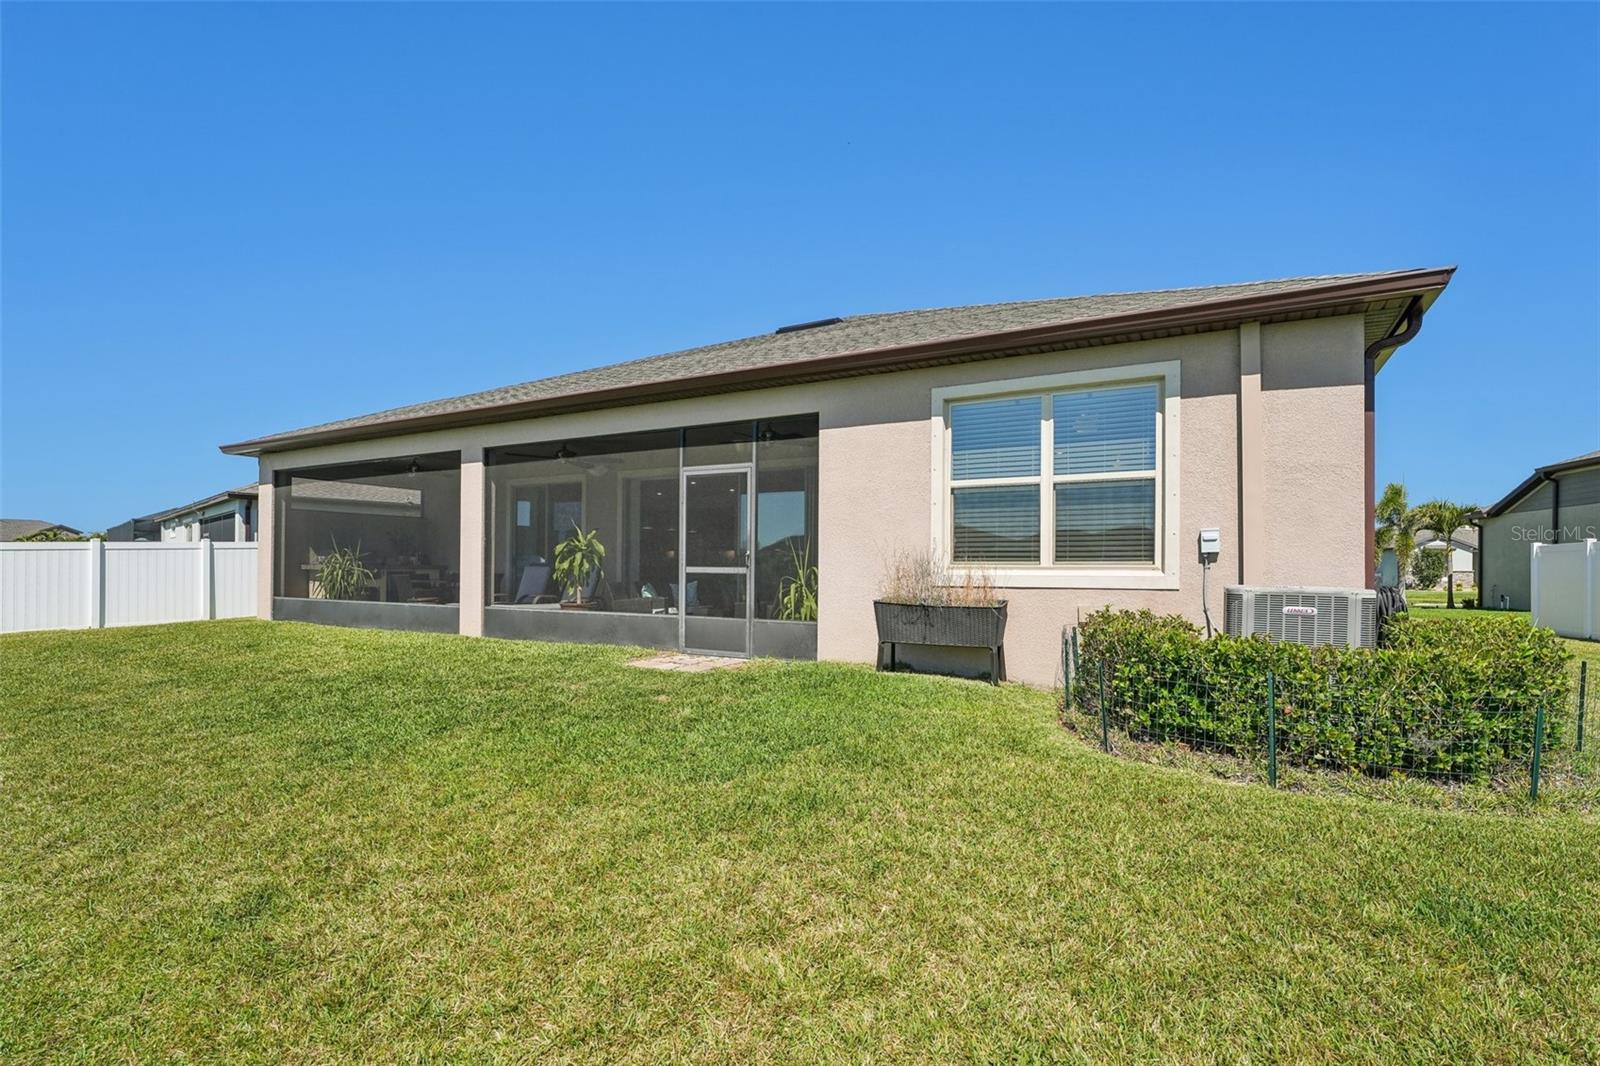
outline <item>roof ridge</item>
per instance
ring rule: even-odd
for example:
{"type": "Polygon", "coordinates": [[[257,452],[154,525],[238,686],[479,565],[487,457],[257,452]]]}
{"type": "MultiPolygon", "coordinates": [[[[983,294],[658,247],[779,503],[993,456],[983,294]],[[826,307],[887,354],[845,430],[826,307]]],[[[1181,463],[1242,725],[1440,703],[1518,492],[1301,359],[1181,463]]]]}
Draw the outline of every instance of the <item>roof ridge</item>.
{"type": "MultiPolygon", "coordinates": [[[[1092,293],[1032,299],[929,307],[842,315],[839,322],[803,331],[813,335],[847,323],[877,320],[929,313],[975,311],[993,308],[1034,306],[1072,301],[1086,301],[1119,297],[1144,296],[1283,284],[1291,282],[1318,282],[1362,278],[1371,278],[1410,273],[1427,268],[1408,268],[1385,271],[1296,276],[1202,285],[1092,293]]],[[[557,381],[562,378],[596,369],[639,365],[677,357],[689,352],[709,352],[780,334],[756,333],[735,338],[680,348],[667,352],[633,358],[461,394],[454,398],[459,399],[539,383],[557,381]]],[[[371,413],[375,415],[400,411],[412,406],[424,406],[435,401],[424,401],[371,413]]]]}
{"type": "Polygon", "coordinates": [[[1311,275],[1169,288],[1072,295],[848,315],[833,323],[785,333],[764,332],[586,367],[449,396],[409,403],[223,446],[226,452],[237,453],[262,444],[282,445],[314,436],[400,423],[413,419],[459,417],[475,411],[564,400],[592,393],[615,397],[619,391],[659,388],[682,380],[711,379],[738,374],[761,374],[769,381],[799,366],[943,344],[952,345],[1073,328],[1091,328],[1098,321],[1129,323],[1173,314],[1192,317],[1215,305],[1219,314],[1281,302],[1323,298],[1335,301],[1345,292],[1370,295],[1386,285],[1400,292],[1408,275],[1425,279],[1428,286],[1442,289],[1454,267],[1311,275]]]}
{"type": "Polygon", "coordinates": [[[1355,272],[1257,279],[1202,285],[1175,286],[1151,289],[1118,290],[1092,293],[1009,301],[994,301],[984,303],[916,308],[842,316],[844,321],[890,317],[940,311],[964,311],[1003,307],[1017,307],[1080,300],[1088,300],[1135,296],[1151,296],[1183,292],[1192,292],[1254,286],[1276,285],[1294,282],[1328,282],[1358,278],[1373,278],[1412,273],[1429,268],[1416,267],[1373,272],[1355,272]]]}

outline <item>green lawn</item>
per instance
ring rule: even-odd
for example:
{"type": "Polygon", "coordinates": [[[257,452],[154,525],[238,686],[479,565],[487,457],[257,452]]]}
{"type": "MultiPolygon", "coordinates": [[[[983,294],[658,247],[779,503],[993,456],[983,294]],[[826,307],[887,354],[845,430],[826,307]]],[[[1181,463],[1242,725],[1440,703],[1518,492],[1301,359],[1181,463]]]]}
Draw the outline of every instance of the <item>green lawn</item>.
{"type": "MultiPolygon", "coordinates": [[[[1531,623],[1530,612],[1514,612],[1479,609],[1466,609],[1459,607],[1452,610],[1433,609],[1426,607],[1419,609],[1418,614],[1426,618],[1483,617],[1515,617],[1531,623]]],[[[1600,670],[1600,642],[1577,639],[1561,638],[1563,642],[1574,655],[1574,670],[1577,663],[1587,659],[1590,663],[1591,681],[1600,682],[1600,676],[1595,673],[1600,670]]],[[[1406,595],[1410,606],[1415,606],[1414,592],[1408,591],[1406,595]]],[[[1443,593],[1439,592],[1438,606],[1443,607],[1443,593]]]]}
{"type": "Polygon", "coordinates": [[[946,1061],[1600,1061],[1600,823],[1574,815],[1472,815],[1244,787],[1099,755],[1058,727],[1051,693],[824,665],[771,663],[698,677],[627,669],[626,651],[237,621],[0,639],[0,1061],[223,1059],[231,1060],[946,1061]]]}
{"type": "MultiPolygon", "coordinates": [[[[1409,606],[1445,606],[1447,599],[1447,590],[1440,587],[1423,589],[1419,588],[1405,590],[1405,596],[1409,606]]],[[[1455,601],[1459,608],[1465,598],[1472,597],[1475,601],[1478,593],[1474,588],[1458,585],[1455,590],[1455,601]]]]}

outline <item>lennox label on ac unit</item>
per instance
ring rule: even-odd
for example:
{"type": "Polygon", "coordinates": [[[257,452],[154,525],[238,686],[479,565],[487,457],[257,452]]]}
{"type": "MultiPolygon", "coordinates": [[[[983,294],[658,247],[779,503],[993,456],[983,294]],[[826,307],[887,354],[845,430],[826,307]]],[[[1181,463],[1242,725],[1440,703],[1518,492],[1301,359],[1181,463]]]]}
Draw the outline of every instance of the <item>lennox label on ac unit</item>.
{"type": "Polygon", "coordinates": [[[1376,647],[1376,593],[1372,590],[1304,587],[1229,586],[1224,591],[1225,632],[1234,636],[1263,635],[1273,640],[1291,641],[1308,645],[1329,644],[1339,646],[1376,647]]]}

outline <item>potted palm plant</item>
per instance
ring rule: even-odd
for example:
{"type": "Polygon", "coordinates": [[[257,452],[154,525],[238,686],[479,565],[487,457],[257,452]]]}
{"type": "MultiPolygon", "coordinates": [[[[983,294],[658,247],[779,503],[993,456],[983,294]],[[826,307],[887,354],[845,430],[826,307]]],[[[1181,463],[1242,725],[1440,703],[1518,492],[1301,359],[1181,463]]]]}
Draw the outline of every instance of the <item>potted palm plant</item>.
{"type": "Polygon", "coordinates": [[[332,550],[321,558],[315,581],[321,598],[333,600],[345,600],[364,599],[375,578],[374,573],[362,563],[360,542],[353,548],[340,548],[335,540],[331,540],[332,550]]]}
{"type": "Polygon", "coordinates": [[[888,669],[895,668],[895,646],[903,644],[988,648],[991,654],[991,679],[997,684],[1003,675],[1003,644],[1007,615],[1007,600],[997,597],[990,577],[982,571],[966,570],[959,581],[951,581],[941,561],[928,552],[899,552],[890,561],[874,605],[882,665],[882,648],[888,647],[888,669]]]}
{"type": "Polygon", "coordinates": [[[591,579],[598,576],[602,568],[605,548],[598,538],[598,530],[585,532],[574,522],[573,533],[557,545],[554,554],[553,575],[566,593],[560,605],[564,608],[585,608],[590,605],[583,598],[585,589],[589,586],[591,579]]]}

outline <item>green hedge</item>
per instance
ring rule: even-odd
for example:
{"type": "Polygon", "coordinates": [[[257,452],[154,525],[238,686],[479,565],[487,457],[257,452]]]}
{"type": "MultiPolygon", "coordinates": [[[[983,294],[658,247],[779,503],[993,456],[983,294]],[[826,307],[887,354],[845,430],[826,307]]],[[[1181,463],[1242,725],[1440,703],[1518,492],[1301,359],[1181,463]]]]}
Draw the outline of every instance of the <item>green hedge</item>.
{"type": "Polygon", "coordinates": [[[1204,637],[1197,627],[1178,617],[1106,609],[1087,616],[1078,628],[1079,664],[1074,685],[1074,703],[1092,715],[1100,714],[1100,663],[1105,665],[1106,713],[1113,725],[1141,739],[1182,741],[1244,754],[1266,752],[1268,675],[1274,680],[1279,761],[1301,766],[1482,781],[1507,762],[1525,762],[1532,752],[1535,709],[1546,708],[1546,747],[1559,742],[1570,697],[1569,653],[1557,636],[1514,617],[1419,618],[1402,615],[1385,626],[1385,647],[1375,651],[1270,642],[1265,638],[1204,637]]]}

